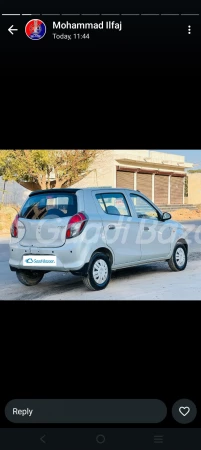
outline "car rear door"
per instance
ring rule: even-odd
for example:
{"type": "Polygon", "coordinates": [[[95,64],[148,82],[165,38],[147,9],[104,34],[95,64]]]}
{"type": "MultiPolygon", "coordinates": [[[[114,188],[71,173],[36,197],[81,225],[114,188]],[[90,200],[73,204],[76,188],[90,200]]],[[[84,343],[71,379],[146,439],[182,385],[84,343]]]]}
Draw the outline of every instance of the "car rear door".
{"type": "Polygon", "coordinates": [[[125,191],[121,190],[112,191],[112,190],[105,191],[97,190],[93,190],[92,194],[102,220],[106,244],[112,251],[114,255],[114,266],[128,265],[140,261],[141,257],[141,249],[140,244],[137,244],[135,238],[138,232],[139,225],[133,216],[133,214],[126,198],[125,191]]]}
{"type": "Polygon", "coordinates": [[[77,213],[77,198],[76,194],[68,193],[57,193],[53,191],[52,193],[43,193],[30,196],[20,212],[19,220],[24,229],[24,233],[20,243],[21,246],[32,248],[38,248],[38,249],[47,247],[54,248],[64,246],[66,239],[66,229],[69,221],[72,216],[77,213]]]}

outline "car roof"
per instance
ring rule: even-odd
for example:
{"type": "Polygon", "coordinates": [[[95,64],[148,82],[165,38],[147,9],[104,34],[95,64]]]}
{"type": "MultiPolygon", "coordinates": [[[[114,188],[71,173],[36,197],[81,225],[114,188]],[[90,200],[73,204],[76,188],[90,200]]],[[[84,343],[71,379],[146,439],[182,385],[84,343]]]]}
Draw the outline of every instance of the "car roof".
{"type": "Polygon", "coordinates": [[[29,194],[29,197],[36,195],[38,195],[44,193],[48,194],[53,193],[62,193],[60,192],[66,193],[70,193],[74,194],[79,191],[81,190],[85,191],[89,191],[98,190],[107,192],[109,191],[116,192],[114,191],[125,190],[123,191],[141,192],[138,190],[130,189],[121,187],[117,188],[107,187],[103,187],[97,186],[99,187],[93,186],[95,187],[77,188],[57,188],[42,190],[38,190],[34,191],[29,194]]]}
{"type": "Polygon", "coordinates": [[[103,191],[104,190],[108,192],[109,190],[112,191],[123,190],[137,192],[141,192],[138,190],[130,189],[122,187],[117,188],[105,187],[98,187],[94,186],[96,187],[78,188],[57,188],[41,190],[37,190],[30,193],[29,196],[31,196],[43,193],[48,193],[46,194],[53,193],[59,193],[63,192],[75,193],[78,191],[82,190],[85,191],[99,190],[103,191]]]}

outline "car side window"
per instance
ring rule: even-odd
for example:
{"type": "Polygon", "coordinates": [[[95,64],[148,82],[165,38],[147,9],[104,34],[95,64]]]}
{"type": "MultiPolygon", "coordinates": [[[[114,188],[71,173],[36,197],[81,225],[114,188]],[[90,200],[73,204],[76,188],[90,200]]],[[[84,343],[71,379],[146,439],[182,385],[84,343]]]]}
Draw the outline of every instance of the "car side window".
{"type": "Polygon", "coordinates": [[[102,194],[96,194],[96,197],[99,203],[99,204],[105,213],[110,215],[125,216],[130,216],[130,212],[125,198],[124,198],[123,194],[118,194],[113,193],[109,194],[104,193],[102,194]]]}
{"type": "Polygon", "coordinates": [[[138,218],[145,219],[150,219],[159,220],[158,212],[157,211],[150,203],[140,196],[139,196],[135,194],[130,194],[133,204],[137,214],[138,218]]]}

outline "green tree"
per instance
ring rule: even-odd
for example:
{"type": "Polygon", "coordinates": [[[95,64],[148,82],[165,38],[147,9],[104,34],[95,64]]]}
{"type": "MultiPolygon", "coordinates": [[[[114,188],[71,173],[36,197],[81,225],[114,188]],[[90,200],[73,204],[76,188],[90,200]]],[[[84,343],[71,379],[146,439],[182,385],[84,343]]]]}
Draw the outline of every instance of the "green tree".
{"type": "Polygon", "coordinates": [[[75,183],[84,177],[90,164],[95,157],[98,151],[96,150],[0,150],[0,176],[2,176],[5,181],[16,181],[23,186],[33,191],[39,189],[43,189],[57,187],[68,187],[75,183]],[[50,181],[50,172],[54,172],[55,176],[55,181],[50,181]]]}

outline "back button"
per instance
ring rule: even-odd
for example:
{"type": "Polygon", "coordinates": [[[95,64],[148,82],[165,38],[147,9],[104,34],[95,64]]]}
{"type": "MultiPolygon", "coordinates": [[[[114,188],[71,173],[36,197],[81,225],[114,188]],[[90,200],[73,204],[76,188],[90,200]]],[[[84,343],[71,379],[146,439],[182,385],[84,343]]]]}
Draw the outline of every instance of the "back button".
{"type": "Polygon", "coordinates": [[[41,443],[46,444],[46,439],[45,441],[46,435],[43,435],[40,439],[41,443]]]}
{"type": "Polygon", "coordinates": [[[19,30],[16,28],[14,28],[14,25],[11,25],[8,29],[8,30],[10,33],[10,34],[14,35],[15,32],[19,30]]]}

